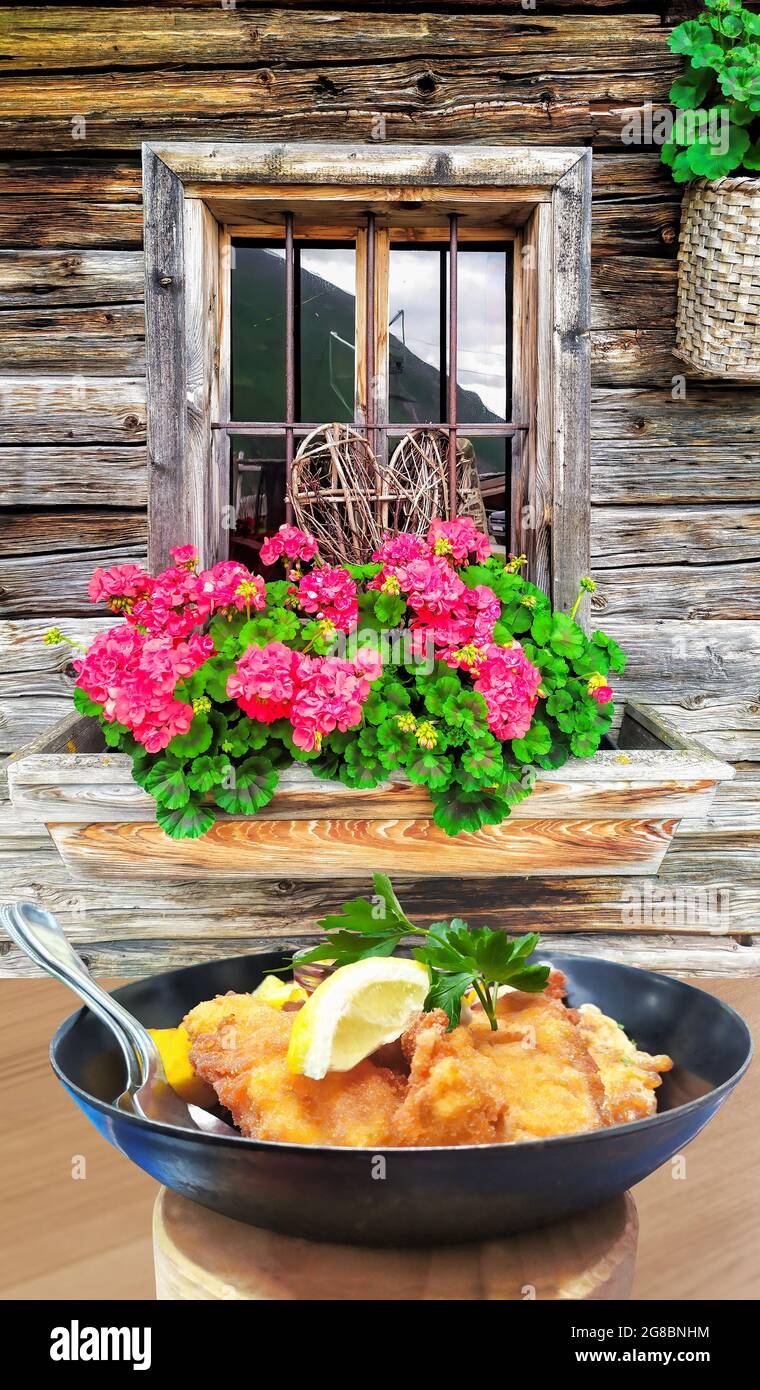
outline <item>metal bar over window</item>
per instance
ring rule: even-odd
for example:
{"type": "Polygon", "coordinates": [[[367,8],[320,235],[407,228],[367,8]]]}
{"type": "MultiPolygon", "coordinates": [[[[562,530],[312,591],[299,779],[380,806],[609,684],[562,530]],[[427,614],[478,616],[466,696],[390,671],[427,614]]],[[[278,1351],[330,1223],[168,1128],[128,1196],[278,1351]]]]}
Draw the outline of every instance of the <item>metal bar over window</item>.
{"type": "Polygon", "coordinates": [[[449,515],[453,518],[456,514],[457,490],[457,323],[458,297],[458,222],[456,214],[451,214],[449,220],[449,317],[448,386],[448,447],[449,451],[448,466],[449,515]]]}
{"type": "Polygon", "coordinates": [[[286,212],[285,218],[285,417],[286,522],[292,524],[293,514],[290,490],[294,452],[295,392],[295,273],[294,240],[294,221],[292,212],[286,212]]]}

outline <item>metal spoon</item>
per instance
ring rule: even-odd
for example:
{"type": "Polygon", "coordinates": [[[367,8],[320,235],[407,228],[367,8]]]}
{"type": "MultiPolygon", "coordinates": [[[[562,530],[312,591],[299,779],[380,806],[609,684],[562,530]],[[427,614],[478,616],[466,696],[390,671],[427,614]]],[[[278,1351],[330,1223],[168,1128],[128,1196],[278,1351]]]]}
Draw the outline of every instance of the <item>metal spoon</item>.
{"type": "Polygon", "coordinates": [[[147,1120],[189,1129],[200,1129],[206,1132],[241,1137],[230,1125],[198,1106],[186,1103],[170,1086],[156,1044],[144,1026],[95,982],[84,963],[72,947],[54,916],[34,903],[21,901],[0,908],[0,917],[11,939],[39,966],[54,978],[71,988],[112,1032],[118,1041],[126,1064],[127,1086],[114,1102],[119,1108],[136,1113],[147,1120]]]}

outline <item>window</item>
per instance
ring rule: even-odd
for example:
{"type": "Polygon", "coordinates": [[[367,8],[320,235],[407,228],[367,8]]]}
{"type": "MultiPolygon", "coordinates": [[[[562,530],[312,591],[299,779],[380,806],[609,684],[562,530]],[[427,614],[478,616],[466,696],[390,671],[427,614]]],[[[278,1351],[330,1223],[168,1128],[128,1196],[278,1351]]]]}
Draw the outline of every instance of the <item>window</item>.
{"type": "Polygon", "coordinates": [[[569,606],[589,559],[589,467],[588,287],[590,228],[590,150],[572,148],[239,143],[235,144],[147,144],[143,147],[149,467],[149,542],[152,563],[161,564],[177,539],[193,540],[208,563],[228,553],[233,498],[246,499],[253,526],[282,512],[284,469],[307,425],[332,420],[364,420],[377,453],[391,447],[407,426],[421,420],[446,426],[456,445],[467,439],[473,451],[490,515],[503,511],[506,547],[527,554],[532,578],[551,590],[555,606],[569,606]],[[365,289],[371,260],[375,292],[368,304],[365,289]],[[456,312],[447,288],[452,272],[458,290],[456,312]],[[267,296],[288,312],[267,311],[267,296]],[[449,381],[449,359],[456,360],[456,383],[449,381]]]}
{"type": "MultiPolygon", "coordinates": [[[[286,248],[272,239],[232,238],[230,259],[231,421],[248,422],[243,433],[230,426],[232,507],[236,525],[231,549],[243,557],[286,518],[284,433],[266,433],[266,424],[282,431],[286,424],[286,357],[287,315],[286,248]]],[[[448,243],[432,241],[423,245],[376,236],[374,262],[377,304],[373,356],[385,395],[375,403],[375,421],[389,426],[374,433],[374,450],[385,459],[404,435],[392,425],[408,427],[449,423],[450,315],[450,252],[448,243]]],[[[507,425],[510,418],[512,242],[496,235],[493,242],[465,240],[457,249],[458,294],[456,340],[458,442],[473,452],[491,528],[497,542],[503,539],[511,466],[511,438],[476,431],[507,425]]],[[[352,240],[311,239],[307,211],[295,225],[292,249],[294,300],[291,330],[293,337],[293,419],[303,432],[324,421],[351,423],[364,411],[359,391],[359,368],[366,354],[358,329],[357,301],[364,287],[356,281],[367,265],[357,253],[356,235],[367,231],[365,218],[352,240]]]]}

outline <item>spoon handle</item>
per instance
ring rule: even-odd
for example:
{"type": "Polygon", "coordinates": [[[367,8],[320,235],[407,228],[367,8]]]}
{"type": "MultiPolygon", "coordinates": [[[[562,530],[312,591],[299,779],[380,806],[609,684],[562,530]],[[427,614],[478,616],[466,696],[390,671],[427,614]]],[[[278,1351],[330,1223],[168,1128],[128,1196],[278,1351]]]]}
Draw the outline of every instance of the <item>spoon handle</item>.
{"type": "Polygon", "coordinates": [[[39,966],[50,975],[73,990],[115,1035],[120,1045],[127,1066],[128,1090],[132,1091],[141,1085],[158,1055],[155,1045],[144,1027],[94,981],[83,961],[74,950],[54,916],[35,903],[21,901],[0,908],[0,917],[11,939],[39,966]]]}

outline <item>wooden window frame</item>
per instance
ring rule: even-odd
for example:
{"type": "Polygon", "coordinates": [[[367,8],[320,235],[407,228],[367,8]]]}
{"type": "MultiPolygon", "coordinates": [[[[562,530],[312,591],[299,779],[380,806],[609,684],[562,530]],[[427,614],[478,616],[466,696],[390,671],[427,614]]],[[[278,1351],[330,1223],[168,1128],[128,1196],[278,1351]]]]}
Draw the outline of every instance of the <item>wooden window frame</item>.
{"type": "Polygon", "coordinates": [[[227,437],[211,424],[229,417],[229,271],[231,238],[307,205],[312,219],[334,229],[356,213],[373,210],[386,227],[420,225],[420,241],[429,234],[430,220],[457,212],[462,228],[489,228],[514,237],[513,334],[513,418],[530,424],[513,450],[510,548],[528,555],[530,577],[549,590],[556,606],[568,608],[589,565],[590,532],[589,321],[591,152],[588,148],[395,145],[147,142],[143,146],[147,406],[149,478],[149,562],[163,567],[171,544],[193,542],[207,565],[226,556],[225,510],[228,504],[229,456],[227,437]]]}

